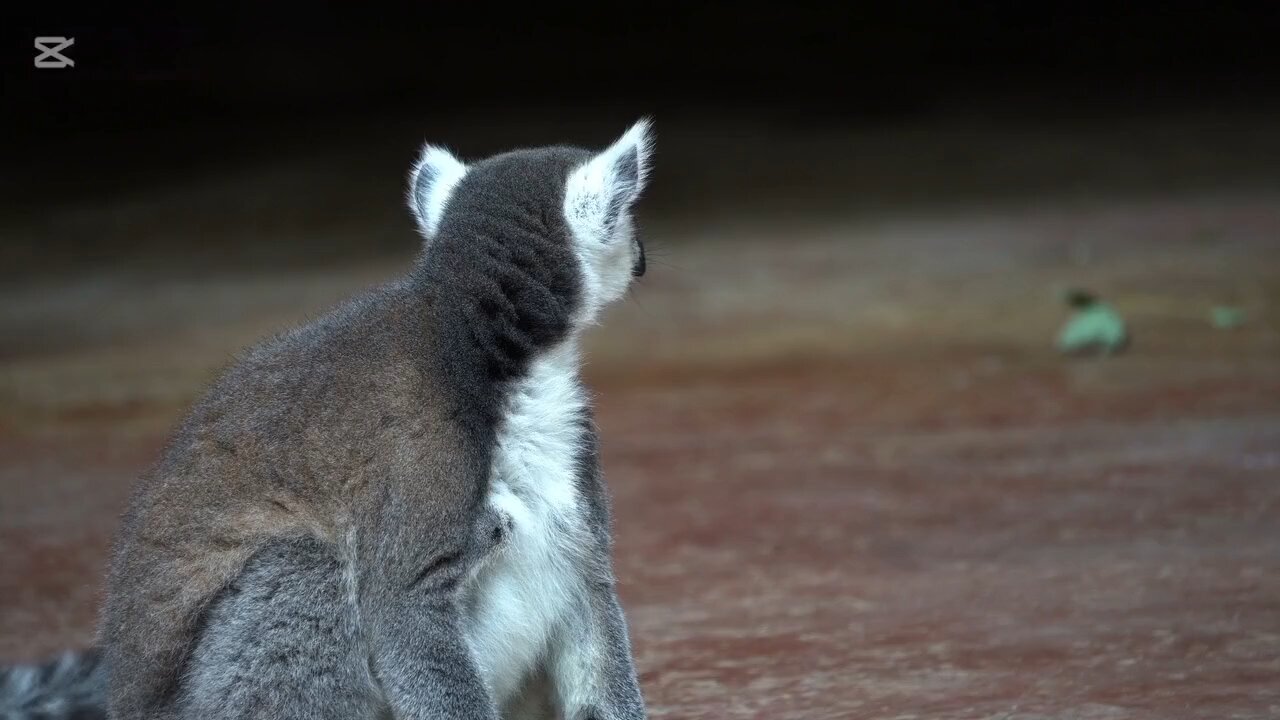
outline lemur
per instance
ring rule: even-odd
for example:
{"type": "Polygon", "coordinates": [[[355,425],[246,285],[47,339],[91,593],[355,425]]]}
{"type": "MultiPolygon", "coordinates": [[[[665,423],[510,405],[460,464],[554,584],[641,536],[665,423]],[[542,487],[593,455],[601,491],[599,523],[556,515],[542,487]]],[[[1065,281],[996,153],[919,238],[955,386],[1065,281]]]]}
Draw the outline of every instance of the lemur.
{"type": "Polygon", "coordinates": [[[135,485],[114,544],[96,644],[45,666],[12,668],[0,680],[0,717],[110,717],[116,720],[497,719],[548,707],[565,720],[635,720],[647,716],[612,566],[611,508],[600,470],[593,412],[579,374],[581,337],[645,270],[645,249],[634,229],[633,210],[650,173],[653,139],[647,118],[600,151],[561,145],[511,151],[467,163],[441,145],[425,144],[409,176],[407,199],[423,243],[407,273],[247,350],[221,374],[173,432],[160,458],[135,485]]]}

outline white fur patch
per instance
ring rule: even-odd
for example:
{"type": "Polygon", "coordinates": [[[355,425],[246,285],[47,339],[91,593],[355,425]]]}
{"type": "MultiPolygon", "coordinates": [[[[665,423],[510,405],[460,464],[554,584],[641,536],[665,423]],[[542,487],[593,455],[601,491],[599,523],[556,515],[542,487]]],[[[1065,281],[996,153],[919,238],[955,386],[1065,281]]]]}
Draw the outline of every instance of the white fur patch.
{"type": "Polygon", "coordinates": [[[454,189],[468,171],[466,165],[445,148],[437,145],[425,144],[410,174],[408,192],[408,203],[418,222],[420,231],[425,239],[430,239],[438,229],[446,205],[454,189]]]}
{"type": "Polygon", "coordinates": [[[511,700],[531,671],[546,661],[553,635],[583,598],[584,583],[577,554],[589,539],[576,483],[578,455],[582,440],[581,413],[587,401],[577,380],[578,358],[573,339],[534,361],[529,374],[513,391],[503,427],[499,435],[490,502],[512,518],[513,526],[506,550],[481,572],[472,589],[475,599],[467,637],[487,683],[500,705],[511,700]]]}
{"type": "Polygon", "coordinates": [[[647,183],[653,148],[653,139],[650,120],[643,119],[633,125],[618,140],[571,173],[566,182],[564,212],[583,266],[584,284],[580,322],[585,325],[593,322],[603,307],[621,297],[629,285],[636,252],[631,208],[647,183]]]}

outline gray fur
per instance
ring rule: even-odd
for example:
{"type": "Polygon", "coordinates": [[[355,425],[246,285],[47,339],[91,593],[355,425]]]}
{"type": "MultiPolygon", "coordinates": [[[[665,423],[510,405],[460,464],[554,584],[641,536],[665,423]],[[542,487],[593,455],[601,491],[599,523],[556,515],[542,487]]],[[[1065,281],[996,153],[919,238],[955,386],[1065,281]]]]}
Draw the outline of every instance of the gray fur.
{"type": "Polygon", "coordinates": [[[0,670],[0,720],[105,720],[103,701],[105,693],[105,673],[97,650],[67,651],[41,665],[21,665],[0,670]]]}
{"type": "Polygon", "coordinates": [[[593,417],[589,413],[583,422],[583,441],[577,482],[584,501],[595,540],[589,560],[595,567],[575,623],[566,629],[552,655],[549,675],[555,686],[552,691],[559,699],[574,694],[564,685],[572,674],[563,666],[591,666],[594,677],[591,684],[597,691],[595,697],[587,703],[571,707],[561,699],[560,705],[565,720],[644,720],[646,709],[633,660],[629,631],[616,589],[612,569],[612,511],[608,492],[600,469],[598,434],[593,417]],[[595,662],[584,662],[584,658],[594,658],[595,662]]]}
{"type": "MultiPolygon", "coordinates": [[[[552,660],[552,676],[562,683],[570,675],[556,667],[560,663],[583,665],[585,658],[594,658],[596,695],[591,701],[564,708],[566,720],[639,720],[646,717],[645,705],[633,665],[630,638],[620,602],[612,586],[602,586],[589,595],[578,625],[571,627],[554,654],[552,660]]],[[[572,688],[560,686],[555,690],[562,697],[572,694],[572,688]]]]}
{"type": "Polygon", "coordinates": [[[184,717],[216,719],[268,717],[280,720],[326,717],[374,717],[386,705],[366,659],[371,655],[352,607],[346,601],[342,567],[336,558],[311,537],[277,541],[258,552],[234,581],[220,593],[205,613],[185,674],[178,704],[184,717]]]}
{"type": "MultiPolygon", "coordinates": [[[[187,668],[178,705],[182,717],[233,720],[262,717],[280,720],[322,718],[391,718],[387,699],[370,665],[372,651],[363,632],[356,607],[347,601],[352,589],[341,562],[312,537],[284,538],[258,551],[234,582],[222,591],[204,615],[187,668]]],[[[437,614],[429,607],[417,615],[422,637],[435,648],[431,656],[441,663],[438,680],[460,698],[441,693],[427,698],[420,709],[425,717],[464,717],[475,708],[490,706],[483,688],[468,679],[466,649],[457,643],[458,633],[447,625],[455,620],[447,610],[437,614]],[[455,670],[459,677],[446,677],[455,670]]],[[[487,554],[499,550],[490,546],[502,544],[507,520],[490,516],[491,522],[476,524],[480,534],[475,547],[487,554]]],[[[484,559],[466,559],[468,567],[484,559]]]]}

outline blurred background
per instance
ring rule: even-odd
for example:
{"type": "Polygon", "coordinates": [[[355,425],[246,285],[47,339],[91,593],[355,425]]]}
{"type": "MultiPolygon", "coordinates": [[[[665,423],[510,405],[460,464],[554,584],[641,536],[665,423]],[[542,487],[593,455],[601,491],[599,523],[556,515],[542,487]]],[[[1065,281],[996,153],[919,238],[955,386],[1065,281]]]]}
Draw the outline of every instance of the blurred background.
{"type": "Polygon", "coordinates": [[[0,189],[0,661],[31,660],[90,643],[108,545],[131,480],[157,456],[169,428],[219,369],[247,344],[404,270],[419,244],[403,201],[405,175],[423,139],[473,158],[527,144],[604,145],[644,114],[656,120],[656,169],[639,217],[651,269],[591,340],[587,377],[597,395],[606,471],[616,498],[618,572],[653,718],[1280,718],[1280,48],[1280,14],[1273,4],[1196,3],[1141,11],[1121,4],[983,3],[844,5],[649,4],[610,8],[421,3],[416,9],[203,8],[140,11],[48,9],[3,23],[3,158],[0,189]],[[73,37],[67,68],[35,68],[34,37],[73,37]],[[1083,309],[1063,301],[1073,289],[1098,299],[1083,309]]]}

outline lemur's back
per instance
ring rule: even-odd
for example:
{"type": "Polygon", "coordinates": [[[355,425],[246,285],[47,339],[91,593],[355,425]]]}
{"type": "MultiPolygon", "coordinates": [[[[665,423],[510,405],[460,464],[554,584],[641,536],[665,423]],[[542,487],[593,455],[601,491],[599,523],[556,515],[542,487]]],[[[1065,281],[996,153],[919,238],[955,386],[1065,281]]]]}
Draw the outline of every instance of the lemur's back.
{"type": "MultiPolygon", "coordinates": [[[[272,496],[282,504],[290,492],[319,508],[341,499],[343,489],[350,491],[386,452],[378,443],[398,442],[396,430],[411,432],[408,426],[438,419],[438,391],[420,359],[431,353],[435,342],[428,303],[403,280],[376,287],[302,326],[266,340],[242,353],[206,392],[175,433],[159,463],[134,491],[144,503],[156,493],[165,493],[191,507],[189,492],[232,493],[234,499],[272,496]]],[[[188,514],[175,506],[172,517],[188,514]]]]}
{"type": "Polygon", "coordinates": [[[117,543],[101,632],[114,692],[123,710],[152,704],[173,690],[203,611],[260,550],[281,539],[310,538],[336,561],[353,554],[346,537],[362,498],[378,480],[399,471],[392,465],[417,463],[423,482],[404,486],[399,501],[416,505],[437,544],[460,550],[470,538],[462,521],[481,500],[487,476],[487,460],[442,416],[436,388],[417,358],[431,344],[430,309],[402,283],[394,283],[342,306],[311,323],[252,348],[219,379],[178,429],[158,464],[137,485],[117,543]],[[447,458],[454,458],[448,469],[430,470],[447,458]],[[457,462],[474,453],[468,465],[457,462]]]}

